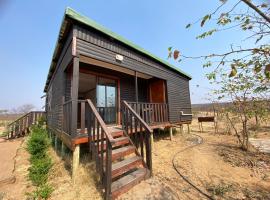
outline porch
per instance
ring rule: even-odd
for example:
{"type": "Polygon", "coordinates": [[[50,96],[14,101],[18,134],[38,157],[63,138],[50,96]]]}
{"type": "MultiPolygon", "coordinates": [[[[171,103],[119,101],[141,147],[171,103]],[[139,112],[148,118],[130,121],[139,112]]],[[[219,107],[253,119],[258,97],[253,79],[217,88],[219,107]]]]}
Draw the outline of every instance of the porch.
{"type": "Polygon", "coordinates": [[[96,163],[97,171],[100,175],[102,184],[104,185],[106,196],[112,195],[113,199],[140,181],[152,175],[152,149],[153,129],[175,126],[176,122],[181,123],[181,118],[179,112],[179,120],[174,121],[170,120],[170,112],[168,100],[167,84],[166,80],[154,76],[107,63],[84,57],[79,58],[75,57],[72,64],[67,67],[64,72],[64,93],[60,107],[57,120],[54,122],[53,114],[50,109],[51,103],[51,92],[49,89],[47,98],[48,104],[48,113],[53,121],[49,123],[49,127],[56,135],[55,139],[60,138],[63,143],[73,151],[73,159],[72,176],[76,177],[76,169],[79,163],[80,145],[85,144],[89,144],[89,151],[96,163]]]}

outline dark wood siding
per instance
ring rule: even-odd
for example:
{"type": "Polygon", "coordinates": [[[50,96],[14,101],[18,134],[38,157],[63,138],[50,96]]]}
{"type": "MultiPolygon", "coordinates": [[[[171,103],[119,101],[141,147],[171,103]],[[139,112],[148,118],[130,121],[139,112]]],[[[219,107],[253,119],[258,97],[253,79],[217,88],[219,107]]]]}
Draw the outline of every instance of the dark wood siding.
{"type": "Polygon", "coordinates": [[[66,40],[62,51],[57,62],[56,69],[48,87],[47,98],[50,98],[50,106],[47,106],[47,111],[48,125],[50,128],[57,129],[61,130],[62,122],[62,108],[63,98],[65,94],[67,88],[65,86],[68,81],[68,85],[70,81],[71,80],[67,80],[66,74],[64,71],[65,69],[69,64],[72,60],[72,34],[73,32],[71,31],[68,36],[66,40]]]}
{"type": "MultiPolygon", "coordinates": [[[[169,69],[161,63],[154,61],[138,52],[137,52],[121,43],[111,39],[101,33],[97,33],[95,30],[86,29],[81,26],[74,26],[74,33],[77,37],[77,50],[79,54],[87,56],[99,60],[118,65],[159,78],[166,80],[167,84],[167,88],[169,109],[169,117],[171,122],[175,122],[179,121],[180,117],[180,111],[184,111],[186,113],[191,113],[191,106],[189,88],[189,79],[183,75],[183,76],[169,69]],[[120,63],[115,60],[115,54],[120,54],[124,56],[124,60],[120,63]]],[[[128,79],[123,89],[123,92],[128,99],[126,100],[133,98],[133,91],[128,89],[128,79]]]]}

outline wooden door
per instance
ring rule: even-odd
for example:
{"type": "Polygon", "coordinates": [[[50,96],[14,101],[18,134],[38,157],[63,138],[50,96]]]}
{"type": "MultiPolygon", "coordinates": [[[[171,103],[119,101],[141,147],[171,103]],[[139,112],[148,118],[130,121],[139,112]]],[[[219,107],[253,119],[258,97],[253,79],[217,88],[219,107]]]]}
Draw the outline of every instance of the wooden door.
{"type": "Polygon", "coordinates": [[[166,89],[165,80],[157,79],[159,80],[154,80],[150,81],[149,87],[149,91],[150,101],[152,103],[166,103],[166,89]]]}

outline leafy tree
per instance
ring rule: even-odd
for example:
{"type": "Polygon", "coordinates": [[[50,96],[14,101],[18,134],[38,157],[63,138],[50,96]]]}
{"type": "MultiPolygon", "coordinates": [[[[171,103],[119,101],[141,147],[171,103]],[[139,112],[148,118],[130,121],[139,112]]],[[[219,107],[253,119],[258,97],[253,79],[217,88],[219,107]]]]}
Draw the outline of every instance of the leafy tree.
{"type": "Polygon", "coordinates": [[[269,112],[269,108],[263,105],[268,104],[266,96],[268,96],[270,91],[269,83],[263,87],[261,85],[261,75],[259,74],[254,75],[252,70],[248,68],[242,67],[241,72],[232,77],[228,78],[228,74],[221,69],[217,72],[219,76],[210,83],[217,84],[221,87],[213,91],[216,96],[217,96],[218,100],[225,101],[223,100],[232,102],[231,106],[226,109],[227,118],[230,123],[239,142],[241,146],[244,150],[248,150],[249,131],[248,127],[250,119],[255,116],[257,119],[265,114],[265,112],[269,112]],[[236,123],[235,118],[239,119],[242,127],[238,127],[236,123]]]}
{"type": "Polygon", "coordinates": [[[269,112],[269,102],[270,62],[270,47],[269,43],[270,29],[270,17],[269,13],[270,9],[269,1],[263,0],[256,4],[254,0],[219,0],[220,4],[212,11],[193,23],[186,24],[186,28],[189,29],[198,24],[202,29],[208,28],[204,32],[198,35],[196,39],[204,39],[212,36],[215,34],[235,29],[246,33],[247,37],[242,39],[240,44],[234,44],[228,45],[230,49],[222,53],[213,52],[206,55],[201,55],[193,57],[185,55],[177,49],[170,47],[168,49],[169,53],[168,57],[180,61],[188,59],[205,59],[203,66],[205,68],[212,67],[213,70],[207,76],[211,83],[218,85],[219,88],[213,91],[219,100],[233,102],[227,115],[227,117],[231,124],[240,144],[243,149],[248,149],[248,140],[249,136],[248,123],[252,116],[256,118],[257,126],[259,123],[259,119],[265,115],[265,112],[269,112]],[[241,120],[241,128],[237,127],[233,118],[232,114],[241,120]]]}
{"type": "Polygon", "coordinates": [[[230,51],[222,53],[211,53],[207,55],[202,55],[194,57],[184,55],[177,49],[170,47],[168,48],[169,52],[169,58],[172,57],[176,60],[181,61],[184,59],[205,59],[206,61],[203,65],[203,67],[210,67],[215,65],[214,70],[208,78],[211,80],[215,79],[219,68],[228,68],[230,69],[228,73],[230,77],[236,76],[240,69],[247,68],[251,68],[255,74],[258,73],[264,78],[270,79],[270,47],[269,43],[270,29],[269,1],[261,1],[261,3],[256,4],[251,0],[220,0],[220,5],[212,12],[207,14],[203,17],[193,23],[189,23],[185,28],[192,28],[192,26],[199,25],[203,30],[208,22],[211,27],[196,37],[198,39],[203,39],[211,36],[217,33],[233,29],[240,30],[247,33],[248,37],[243,39],[242,44],[230,45],[230,51]],[[249,47],[250,43],[254,44],[249,47]]]}

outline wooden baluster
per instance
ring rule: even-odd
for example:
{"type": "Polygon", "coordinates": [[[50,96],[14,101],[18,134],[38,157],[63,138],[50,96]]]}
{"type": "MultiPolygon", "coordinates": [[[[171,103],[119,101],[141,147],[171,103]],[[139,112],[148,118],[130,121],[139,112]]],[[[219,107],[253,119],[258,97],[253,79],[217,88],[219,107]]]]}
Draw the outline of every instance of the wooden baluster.
{"type": "Polygon", "coordinates": [[[96,140],[96,119],[94,115],[93,116],[93,150],[92,148],[93,152],[92,151],[93,155],[93,158],[96,159],[96,154],[95,156],[96,152],[95,144],[96,140]]]}
{"type": "MultiPolygon", "coordinates": [[[[144,160],[145,161],[146,161],[144,156],[143,149],[143,144],[141,146],[141,155],[144,160]]],[[[140,134],[143,134],[143,128],[141,122],[140,125],[140,134]]],[[[143,141],[141,142],[143,143],[143,141]]]]}
{"type": "Polygon", "coordinates": [[[164,110],[163,104],[160,104],[161,108],[161,121],[164,122],[164,111],[163,108],[164,110]]]}
{"type": "Polygon", "coordinates": [[[108,139],[106,142],[107,143],[106,154],[106,171],[105,175],[106,179],[105,188],[105,199],[111,199],[111,183],[112,179],[111,181],[112,173],[111,175],[112,167],[112,147],[108,139]]]}
{"type": "Polygon", "coordinates": [[[151,177],[152,175],[152,156],[151,143],[150,134],[152,133],[146,133],[145,135],[146,151],[146,161],[148,168],[150,171],[151,177]]]}
{"type": "MultiPolygon", "coordinates": [[[[101,177],[102,177],[102,170],[100,169],[101,165],[100,167],[99,157],[100,141],[100,127],[98,122],[97,121],[96,127],[97,131],[96,129],[97,138],[96,147],[97,151],[96,162],[97,171],[99,172],[101,177]]],[[[102,157],[102,152],[101,155],[102,157]]]]}
{"type": "Polygon", "coordinates": [[[143,134],[144,134],[142,129],[142,125],[140,122],[140,141],[141,151],[141,155],[144,159],[144,147],[143,134]]]}
{"type": "Polygon", "coordinates": [[[104,170],[104,151],[105,153],[104,149],[104,145],[106,145],[105,149],[106,149],[108,144],[106,143],[104,143],[104,139],[105,139],[104,135],[104,131],[102,129],[101,132],[101,152],[100,150],[101,156],[101,167],[100,171],[101,169],[101,174],[102,178],[101,179],[104,184],[104,176],[103,178],[104,172],[103,174],[104,170]]]}
{"type": "Polygon", "coordinates": [[[85,102],[83,102],[85,101],[81,102],[81,133],[85,134],[85,102]]]}

